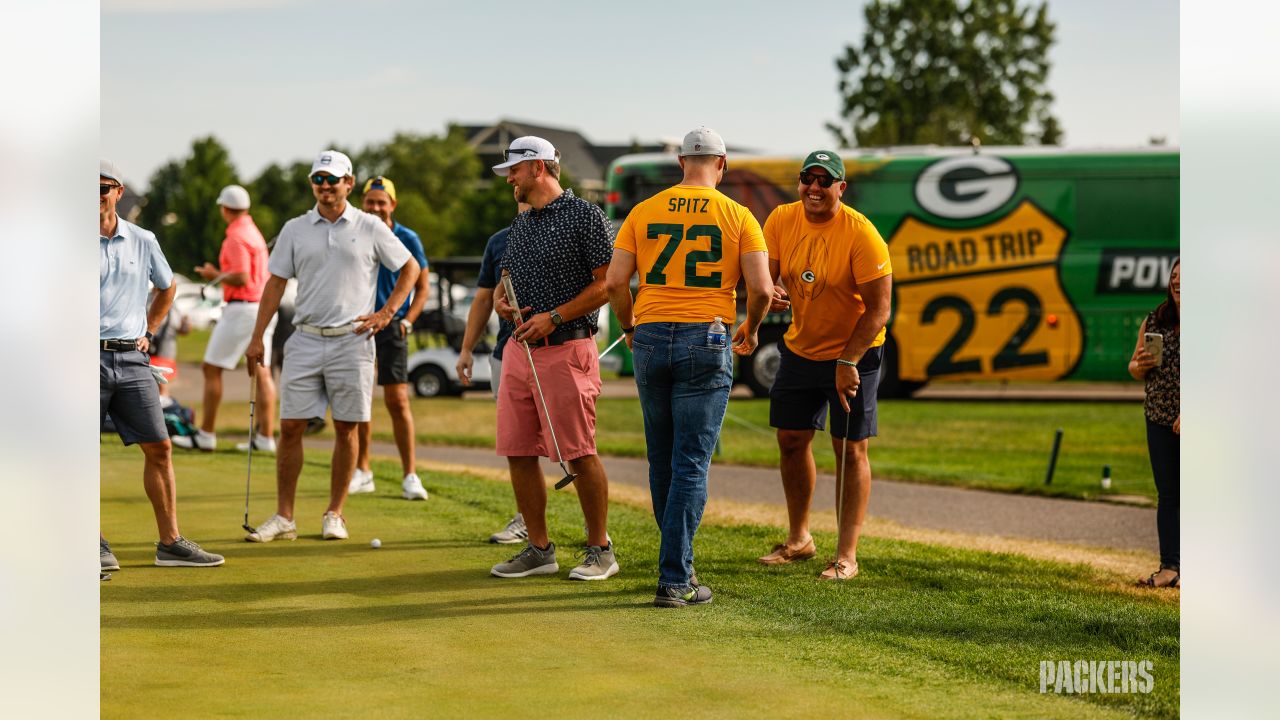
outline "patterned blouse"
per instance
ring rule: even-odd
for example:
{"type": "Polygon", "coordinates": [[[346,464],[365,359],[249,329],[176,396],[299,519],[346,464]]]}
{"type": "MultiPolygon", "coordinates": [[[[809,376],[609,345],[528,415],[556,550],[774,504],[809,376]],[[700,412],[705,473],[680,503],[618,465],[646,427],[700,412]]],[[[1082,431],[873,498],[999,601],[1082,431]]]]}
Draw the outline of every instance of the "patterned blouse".
{"type": "Polygon", "coordinates": [[[1163,334],[1163,354],[1161,364],[1149,370],[1145,377],[1146,396],[1144,405],[1146,417],[1153,422],[1161,425],[1172,426],[1180,414],[1180,330],[1178,326],[1162,326],[1154,310],[1146,319],[1145,332],[1163,334]]]}

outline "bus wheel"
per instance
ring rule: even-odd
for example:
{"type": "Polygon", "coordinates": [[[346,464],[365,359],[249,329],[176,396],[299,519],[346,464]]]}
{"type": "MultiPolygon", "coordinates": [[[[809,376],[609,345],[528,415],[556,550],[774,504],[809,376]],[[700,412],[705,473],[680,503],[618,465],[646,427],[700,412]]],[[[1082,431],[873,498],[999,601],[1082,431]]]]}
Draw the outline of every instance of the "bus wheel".
{"type": "Polygon", "coordinates": [[[758,398],[768,397],[770,389],[778,372],[780,361],[780,354],[777,342],[759,345],[753,354],[740,359],[741,381],[749,386],[754,396],[758,398]]]}
{"type": "Polygon", "coordinates": [[[909,398],[918,390],[924,386],[925,382],[903,380],[899,378],[899,356],[895,339],[890,335],[885,341],[881,370],[881,374],[877,397],[886,399],[909,398]]]}

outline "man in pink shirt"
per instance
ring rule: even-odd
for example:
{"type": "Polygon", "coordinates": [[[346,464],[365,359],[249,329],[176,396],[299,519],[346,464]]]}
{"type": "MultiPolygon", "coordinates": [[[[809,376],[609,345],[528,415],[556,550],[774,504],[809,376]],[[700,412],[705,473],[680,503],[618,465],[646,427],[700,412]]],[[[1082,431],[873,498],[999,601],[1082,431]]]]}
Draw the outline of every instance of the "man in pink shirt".
{"type": "MultiPolygon", "coordinates": [[[[204,378],[202,420],[199,430],[189,440],[198,449],[209,452],[216,448],[215,422],[222,395],[222,370],[234,370],[247,348],[253,331],[264,286],[269,276],[267,265],[269,255],[264,238],[248,213],[250,202],[248,193],[242,186],[232,185],[221,190],[218,201],[224,219],[228,224],[227,233],[221,248],[218,268],[207,262],[194,270],[207,281],[220,277],[226,304],[209,340],[202,367],[204,378]]],[[[267,354],[262,365],[256,368],[258,427],[252,436],[253,449],[274,452],[273,421],[276,393],[271,373],[270,350],[276,319],[272,318],[264,337],[267,354]]],[[[241,449],[249,449],[246,442],[241,449]]]]}

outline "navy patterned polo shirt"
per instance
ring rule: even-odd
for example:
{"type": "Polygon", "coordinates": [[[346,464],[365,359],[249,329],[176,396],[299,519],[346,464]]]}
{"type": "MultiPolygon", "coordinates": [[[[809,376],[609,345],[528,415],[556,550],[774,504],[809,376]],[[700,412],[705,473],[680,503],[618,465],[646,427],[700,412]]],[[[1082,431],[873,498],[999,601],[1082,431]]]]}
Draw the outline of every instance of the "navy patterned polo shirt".
{"type": "MultiPolygon", "coordinates": [[[[572,300],[594,281],[593,270],[609,264],[612,256],[612,229],[603,211],[595,205],[574,195],[571,189],[540,209],[532,209],[519,215],[513,223],[507,238],[507,248],[499,267],[509,271],[516,295],[522,307],[531,307],[534,314],[550,311],[572,300]]],[[[561,329],[588,329],[594,334],[597,330],[598,309],[585,316],[563,322],[561,329]]]]}

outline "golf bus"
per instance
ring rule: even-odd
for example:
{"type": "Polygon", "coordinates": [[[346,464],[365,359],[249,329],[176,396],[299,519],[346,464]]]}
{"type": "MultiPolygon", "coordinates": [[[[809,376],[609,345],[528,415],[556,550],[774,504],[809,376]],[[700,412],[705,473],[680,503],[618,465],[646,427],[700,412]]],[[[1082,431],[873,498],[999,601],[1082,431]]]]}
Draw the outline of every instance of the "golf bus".
{"type": "MultiPolygon", "coordinates": [[[[893,269],[893,304],[880,389],[881,397],[906,397],[927,382],[965,380],[1128,380],[1127,364],[1141,320],[1164,296],[1170,269],[1179,247],[1179,151],[1159,147],[1126,151],[1090,151],[1047,148],[938,148],[928,147],[843,155],[848,186],[842,200],[867,216],[888,243],[893,269]]],[[[719,190],[748,208],[762,224],[775,206],[796,201],[801,157],[776,158],[733,155],[719,190]]],[[[682,175],[674,154],[645,154],[619,157],[608,167],[605,210],[617,227],[637,203],[680,181],[682,175]]],[[[790,323],[790,313],[768,314],[760,330],[760,345],[752,356],[740,359],[737,376],[759,396],[767,395],[778,365],[778,344],[790,323]]],[[[631,372],[631,359],[623,347],[622,373],[631,372]]],[[[743,290],[739,286],[739,318],[745,316],[743,290]]]]}

